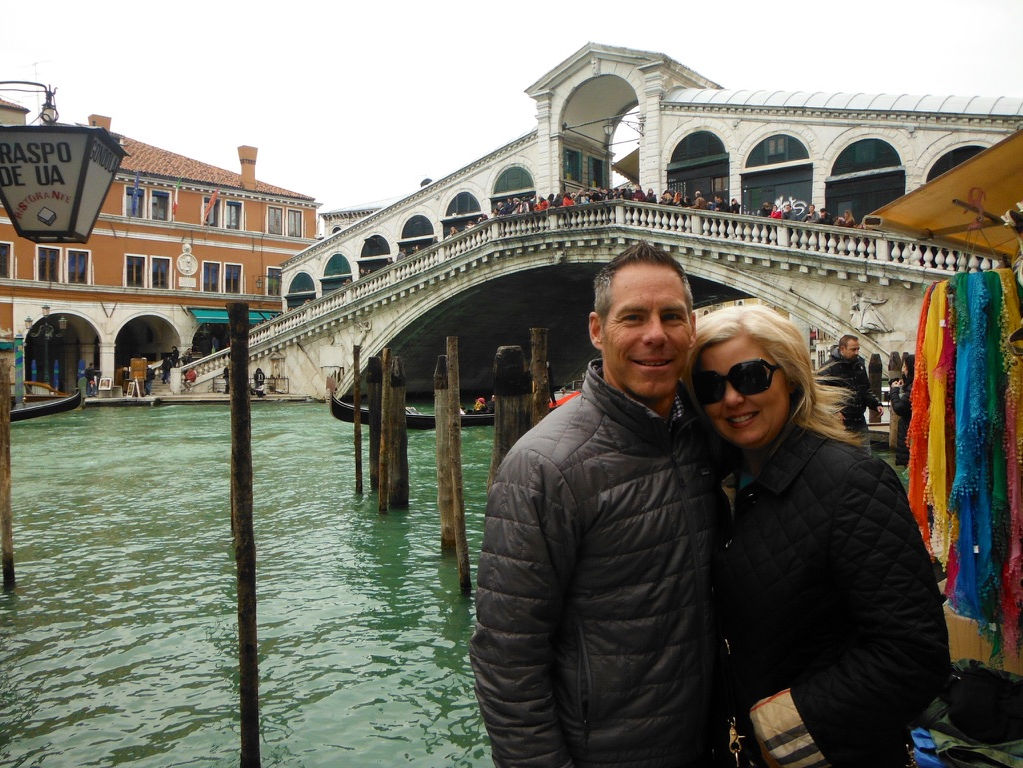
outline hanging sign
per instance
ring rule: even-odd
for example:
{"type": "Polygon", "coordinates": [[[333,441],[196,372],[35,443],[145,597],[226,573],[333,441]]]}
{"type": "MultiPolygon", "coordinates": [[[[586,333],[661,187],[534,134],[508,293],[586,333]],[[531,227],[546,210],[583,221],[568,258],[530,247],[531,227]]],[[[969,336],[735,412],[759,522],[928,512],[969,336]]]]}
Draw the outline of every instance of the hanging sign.
{"type": "Polygon", "coordinates": [[[114,138],[102,127],[54,126],[0,126],[0,198],[19,235],[36,243],[86,242],[125,152],[114,138]]]}

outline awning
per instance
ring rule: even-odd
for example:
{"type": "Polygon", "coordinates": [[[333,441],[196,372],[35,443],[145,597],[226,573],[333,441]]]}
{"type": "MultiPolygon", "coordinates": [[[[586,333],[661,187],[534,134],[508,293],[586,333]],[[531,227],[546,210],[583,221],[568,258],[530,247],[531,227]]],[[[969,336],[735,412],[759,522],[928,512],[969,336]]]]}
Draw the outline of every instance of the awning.
{"type": "MultiPolygon", "coordinates": [[[[188,310],[199,323],[227,324],[229,322],[227,310],[203,307],[189,307],[188,310]]],[[[278,311],[264,310],[249,310],[249,321],[250,325],[260,323],[270,319],[280,314],[278,311]]]]}
{"type": "Polygon", "coordinates": [[[939,242],[958,249],[979,251],[1008,257],[1010,262],[1019,248],[1016,232],[1000,218],[1010,209],[1016,209],[1016,203],[1023,199],[1023,130],[981,152],[926,184],[886,205],[864,218],[863,223],[866,227],[906,234],[918,239],[939,242]]]}
{"type": "Polygon", "coordinates": [[[630,181],[636,184],[639,184],[639,150],[638,148],[630,153],[613,164],[613,169],[630,181]]]}

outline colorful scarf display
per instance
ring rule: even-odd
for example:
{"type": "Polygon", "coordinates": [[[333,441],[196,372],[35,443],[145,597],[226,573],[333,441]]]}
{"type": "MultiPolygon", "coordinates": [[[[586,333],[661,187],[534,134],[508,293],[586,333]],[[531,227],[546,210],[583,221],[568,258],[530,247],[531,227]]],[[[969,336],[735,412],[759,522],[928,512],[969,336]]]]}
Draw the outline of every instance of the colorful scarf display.
{"type": "Polygon", "coordinates": [[[1008,337],[1020,324],[1020,287],[1012,270],[1002,269],[979,273],[964,273],[932,286],[925,298],[918,331],[912,419],[909,429],[910,451],[910,504],[925,541],[947,570],[946,593],[955,612],[976,620],[999,653],[1004,646],[1018,650],[1023,640],[1023,493],[1021,477],[1023,462],[1023,362],[1009,353],[1008,337]]]}

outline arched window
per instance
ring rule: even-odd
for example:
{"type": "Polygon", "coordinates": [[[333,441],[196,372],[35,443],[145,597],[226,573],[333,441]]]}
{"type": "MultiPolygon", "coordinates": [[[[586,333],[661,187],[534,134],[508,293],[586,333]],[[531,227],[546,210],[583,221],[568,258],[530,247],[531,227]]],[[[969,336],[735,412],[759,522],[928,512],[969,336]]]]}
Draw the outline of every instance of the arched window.
{"type": "Polygon", "coordinates": [[[809,159],[809,155],[807,149],[799,139],[785,134],[778,134],[765,139],[756,145],[747,158],[746,167],[749,168],[786,162],[809,159]]]}
{"type": "Polygon", "coordinates": [[[381,257],[390,255],[390,247],[386,240],[381,235],[373,235],[365,240],[360,256],[364,259],[381,257]]]}
{"type": "Polygon", "coordinates": [[[432,237],[434,233],[434,229],[432,224],[428,218],[422,215],[417,215],[410,218],[404,225],[401,236],[402,240],[414,239],[428,237],[432,237]]]}
{"type": "Polygon", "coordinates": [[[326,265],[321,283],[322,292],[324,295],[338,289],[352,278],[350,264],[347,258],[341,253],[336,253],[331,256],[326,265]]]}
{"type": "Polygon", "coordinates": [[[289,309],[297,307],[316,297],[314,279],[308,274],[304,272],[300,272],[291,279],[288,291],[285,297],[286,303],[289,309]]]}
{"type": "Polygon", "coordinates": [[[668,189],[673,192],[678,191],[685,197],[694,199],[697,191],[707,200],[712,200],[714,195],[721,195],[726,202],[729,198],[729,156],[721,139],[707,131],[699,131],[684,137],[675,148],[667,167],[668,189]]]}
{"type": "Polygon", "coordinates": [[[461,192],[453,198],[448,207],[446,213],[447,217],[463,216],[469,214],[481,212],[481,207],[479,202],[470,192],[461,192]]]}
{"type": "Polygon", "coordinates": [[[843,150],[834,163],[832,170],[832,175],[842,175],[884,168],[891,168],[901,165],[901,161],[895,149],[885,141],[878,139],[865,139],[856,142],[843,150]]]}
{"type": "Polygon", "coordinates": [[[881,139],[864,139],[854,143],[841,152],[833,164],[831,176],[826,180],[825,199],[827,210],[837,217],[849,209],[857,222],[864,216],[905,194],[905,172],[901,165],[901,160],[895,148],[881,139]]]}
{"type": "Polygon", "coordinates": [[[528,171],[521,167],[511,167],[502,172],[495,184],[493,192],[494,196],[498,196],[508,193],[519,191],[532,190],[534,187],[534,182],[528,171]]]}
{"type": "Polygon", "coordinates": [[[982,151],[985,147],[977,146],[968,146],[955,149],[941,156],[928,172],[926,179],[928,182],[940,175],[948,171],[982,151]]]}

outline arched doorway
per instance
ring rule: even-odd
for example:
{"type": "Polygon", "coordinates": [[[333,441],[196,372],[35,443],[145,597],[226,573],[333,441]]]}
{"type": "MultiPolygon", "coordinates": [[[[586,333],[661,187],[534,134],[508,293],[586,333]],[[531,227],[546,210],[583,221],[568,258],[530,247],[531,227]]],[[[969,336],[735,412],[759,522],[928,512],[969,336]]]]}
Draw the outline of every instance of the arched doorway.
{"type": "Polygon", "coordinates": [[[946,153],[940,157],[930,169],[927,174],[926,181],[929,182],[934,179],[974,156],[985,149],[983,146],[971,145],[958,148],[946,153]]]}
{"type": "Polygon", "coordinates": [[[668,189],[672,192],[680,192],[683,196],[695,200],[696,193],[700,192],[706,200],[711,201],[714,195],[721,195],[725,201],[729,201],[729,156],[721,139],[707,131],[699,131],[684,137],[674,149],[667,168],[668,189]]]}
{"type": "Polygon", "coordinates": [[[897,151],[888,143],[879,139],[864,139],[854,143],[841,152],[831,169],[831,174],[826,181],[825,203],[828,211],[837,217],[849,209],[856,220],[905,194],[905,171],[897,151]]]}
{"type": "Polygon", "coordinates": [[[352,277],[352,272],[350,264],[347,258],[342,253],[334,253],[328,261],[321,279],[321,288],[322,296],[336,290],[346,283],[351,281],[352,277]]]}
{"type": "Polygon", "coordinates": [[[402,229],[401,238],[398,242],[400,259],[402,252],[407,255],[421,248],[427,247],[437,241],[432,222],[424,215],[413,215],[404,225],[402,229]]]}
{"type": "Polygon", "coordinates": [[[742,191],[742,209],[744,213],[752,214],[757,212],[765,202],[776,204],[791,203],[795,211],[802,216],[807,204],[812,203],[812,166],[806,146],[797,138],[784,134],[776,134],[761,141],[752,150],[746,160],[746,168],[741,177],[742,191]]]}
{"type": "Polygon", "coordinates": [[[292,309],[299,306],[316,297],[315,286],[313,279],[308,273],[302,272],[298,272],[292,280],[285,298],[288,309],[292,309]]]}
{"type": "Polygon", "coordinates": [[[635,91],[628,81],[616,75],[605,74],[590,78],[576,88],[566,102],[561,117],[558,135],[560,140],[561,160],[559,188],[539,192],[543,193],[575,192],[585,189],[611,187],[614,183],[610,170],[620,163],[619,174],[638,184],[639,153],[638,144],[643,132],[642,118],[636,110],[639,102],[635,91]]]}
{"type": "Polygon", "coordinates": [[[99,338],[96,330],[88,320],[79,316],[62,313],[50,313],[48,306],[43,306],[43,317],[35,318],[27,317],[24,321],[25,328],[24,375],[25,380],[42,382],[64,392],[70,392],[76,387],[79,376],[84,374],[86,367],[99,368],[99,338]]]}

